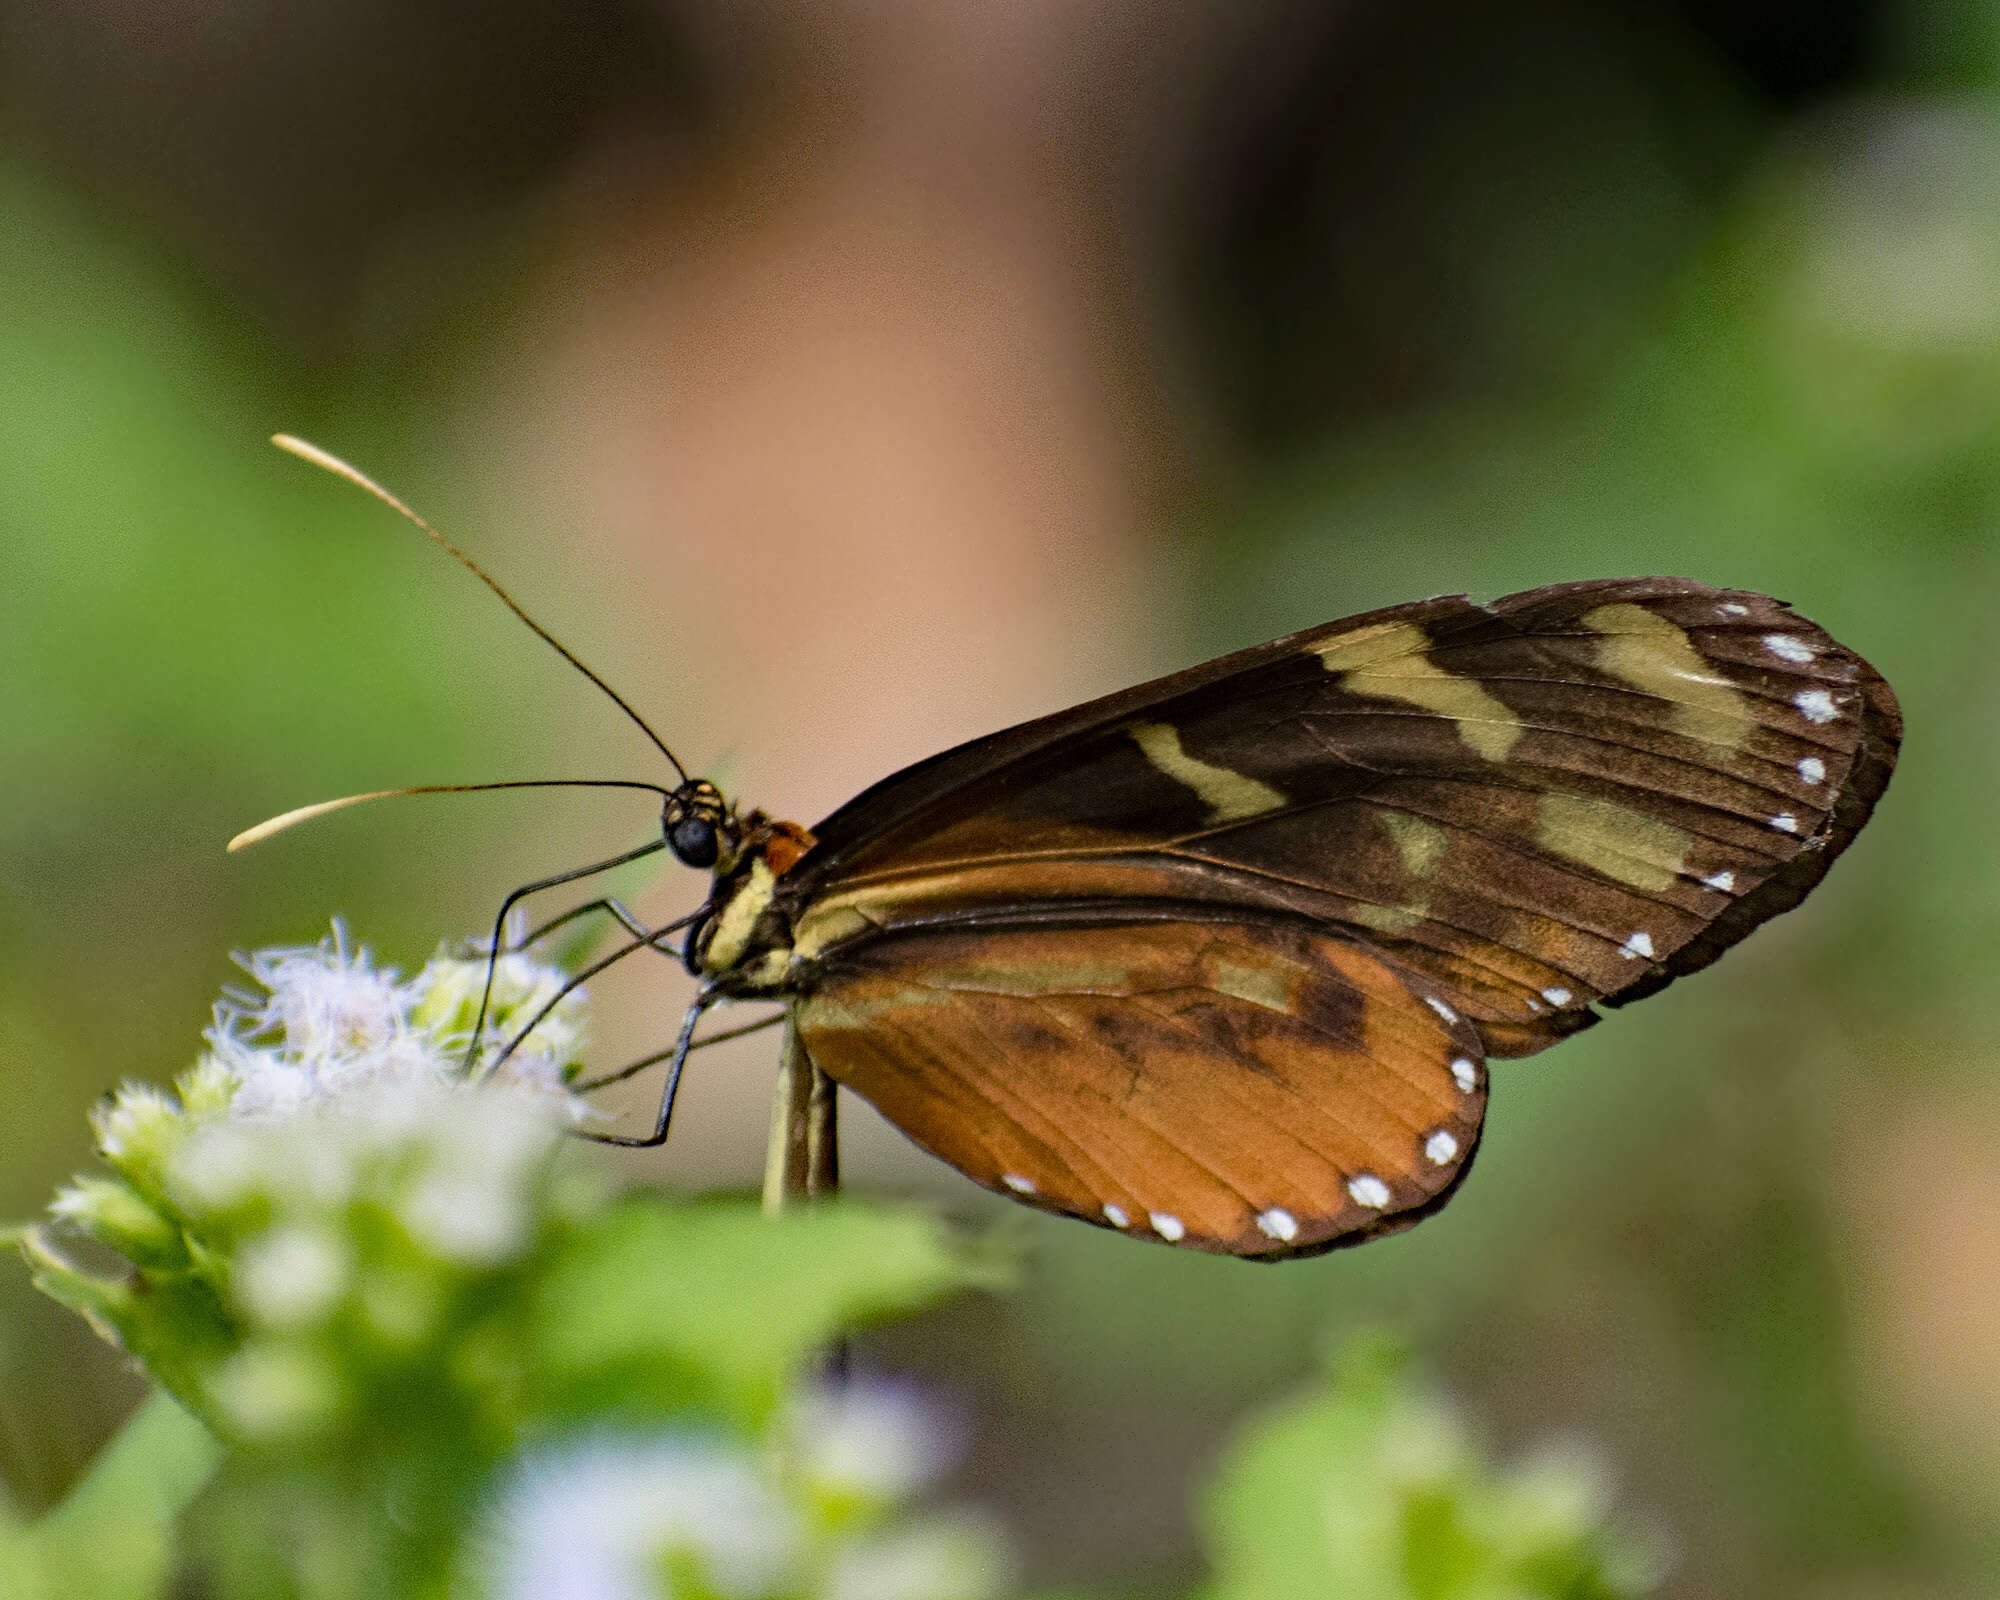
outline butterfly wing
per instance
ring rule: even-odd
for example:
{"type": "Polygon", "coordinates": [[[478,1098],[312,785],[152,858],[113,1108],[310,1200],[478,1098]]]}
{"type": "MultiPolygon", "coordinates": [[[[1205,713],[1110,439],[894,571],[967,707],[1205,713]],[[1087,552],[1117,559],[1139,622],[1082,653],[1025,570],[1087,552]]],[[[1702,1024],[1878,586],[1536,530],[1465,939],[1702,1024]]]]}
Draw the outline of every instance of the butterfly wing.
{"type": "Polygon", "coordinates": [[[805,1049],[823,1072],[862,1095],[919,1144],[987,1187],[1035,1206],[1204,1251],[1273,1258],[1310,1254],[1404,1228],[1443,1203],[1470,1163],[1484,1114],[1485,1076],[1476,1032],[1422,979],[1353,941],[1297,924],[1174,915],[1166,907],[1149,917],[1030,920],[1004,925],[911,929],[856,943],[824,961],[793,1013],[805,1049]]]}
{"type": "Polygon", "coordinates": [[[961,747],[887,779],[818,826],[819,845],[787,881],[801,954],[811,961],[896,929],[1071,904],[1175,903],[1294,918],[1343,930],[1383,951],[1477,1025],[1487,1054],[1525,1055],[1595,1020],[1590,1002],[1633,1000],[1702,965],[1805,894],[1858,829],[1887,782],[1901,730],[1894,694],[1866,662],[1772,598],[1668,578],[1556,585],[1481,605],[1453,596],[1327,624],[961,747]]]}

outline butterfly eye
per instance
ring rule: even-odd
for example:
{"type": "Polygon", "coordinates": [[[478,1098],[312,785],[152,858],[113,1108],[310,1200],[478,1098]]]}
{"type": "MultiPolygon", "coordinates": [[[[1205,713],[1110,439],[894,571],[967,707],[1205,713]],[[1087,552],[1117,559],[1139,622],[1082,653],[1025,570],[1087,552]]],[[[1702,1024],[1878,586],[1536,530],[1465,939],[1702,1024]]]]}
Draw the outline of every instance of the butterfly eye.
{"type": "Polygon", "coordinates": [[[713,867],[719,857],[719,839],[715,822],[704,816],[684,816],[667,826],[667,841],[674,855],[686,866],[703,869],[713,867]]]}
{"type": "Polygon", "coordinates": [[[679,861],[690,867],[705,869],[715,866],[721,851],[721,831],[727,811],[721,793],[707,780],[692,780],[669,795],[663,808],[662,823],[667,844],[679,861]]]}

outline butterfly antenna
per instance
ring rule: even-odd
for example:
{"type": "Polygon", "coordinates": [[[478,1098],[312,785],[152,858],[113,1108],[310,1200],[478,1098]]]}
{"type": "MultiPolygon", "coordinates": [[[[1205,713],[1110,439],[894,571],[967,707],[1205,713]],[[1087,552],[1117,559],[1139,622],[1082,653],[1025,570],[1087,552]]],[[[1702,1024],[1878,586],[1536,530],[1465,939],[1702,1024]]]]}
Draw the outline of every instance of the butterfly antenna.
{"type": "Polygon", "coordinates": [[[355,794],[297,808],[269,819],[234,836],[225,848],[232,853],[260,842],[301,823],[338,810],[379,799],[423,794],[480,792],[490,790],[556,787],[626,788],[649,791],[666,797],[673,793],[659,785],[629,780],[523,780],[473,784],[426,785],[355,794]]]}
{"type": "MultiPolygon", "coordinates": [[[[310,442],[282,432],[272,437],[272,444],[355,485],[397,512],[488,587],[524,624],[600,690],[645,734],[673,767],[684,784],[690,776],[667,745],[623,697],[523,609],[500,584],[475,561],[394,494],[349,463],[310,442]]],[[[327,804],[336,806],[376,797],[370,795],[327,804]]],[[[438,792],[429,789],[393,792],[438,792]]]]}

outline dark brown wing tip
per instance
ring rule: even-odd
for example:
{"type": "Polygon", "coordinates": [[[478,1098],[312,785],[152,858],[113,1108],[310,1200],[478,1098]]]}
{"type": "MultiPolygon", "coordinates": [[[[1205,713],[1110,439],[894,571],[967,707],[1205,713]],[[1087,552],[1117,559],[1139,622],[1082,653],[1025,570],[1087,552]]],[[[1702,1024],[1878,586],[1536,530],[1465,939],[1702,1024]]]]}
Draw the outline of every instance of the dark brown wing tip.
{"type": "Polygon", "coordinates": [[[1771,597],[1749,591],[1720,588],[1697,580],[1665,575],[1620,578],[1588,579],[1553,584],[1512,593],[1488,602],[1484,609],[1496,615],[1509,616],[1546,609],[1562,614],[1578,610],[1578,602],[1594,596],[1634,603],[1649,600],[1698,599],[1719,601],[1752,600],[1768,603],[1771,597]]]}
{"type": "Polygon", "coordinates": [[[1535,1054],[1599,1022],[1601,1017],[1586,1005],[1580,1004],[1546,1013],[1522,1022],[1480,1022],[1479,1027],[1486,1055],[1491,1058],[1517,1058],[1535,1054]]]}
{"type": "Polygon", "coordinates": [[[1863,722],[1862,734],[1845,783],[1833,803],[1825,831],[1639,982],[1599,1002],[1607,1007],[1620,1007],[1656,994],[1677,978],[1705,968],[1763,923],[1797,906],[1824,876],[1866,822],[1892,777],[1904,728],[1899,703],[1891,686],[1863,657],[1841,645],[1842,652],[1857,665],[1863,722]]]}

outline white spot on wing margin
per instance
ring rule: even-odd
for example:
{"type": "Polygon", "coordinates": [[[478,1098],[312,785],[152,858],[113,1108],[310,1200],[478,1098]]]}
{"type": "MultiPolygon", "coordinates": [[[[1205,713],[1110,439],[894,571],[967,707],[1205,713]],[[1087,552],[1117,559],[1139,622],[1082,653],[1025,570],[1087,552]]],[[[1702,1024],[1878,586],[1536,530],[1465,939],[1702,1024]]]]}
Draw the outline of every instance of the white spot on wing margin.
{"type": "Polygon", "coordinates": [[[1384,1181],[1371,1174],[1361,1174],[1349,1180],[1347,1188],[1355,1202],[1367,1208],[1379,1210],[1387,1206],[1391,1198],[1391,1192],[1384,1181]]]}

